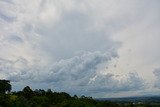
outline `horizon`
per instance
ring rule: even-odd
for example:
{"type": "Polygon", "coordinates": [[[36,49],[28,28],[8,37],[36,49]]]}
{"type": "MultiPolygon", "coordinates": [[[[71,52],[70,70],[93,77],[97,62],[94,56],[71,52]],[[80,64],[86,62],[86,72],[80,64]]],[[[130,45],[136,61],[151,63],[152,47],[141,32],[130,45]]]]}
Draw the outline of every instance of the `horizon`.
{"type": "Polygon", "coordinates": [[[160,7],[160,0],[135,0],[131,1],[123,0],[101,0],[97,1],[83,0],[82,1],[76,0],[33,0],[29,2],[26,0],[0,0],[0,79],[5,79],[10,80],[13,88],[12,90],[20,90],[29,85],[33,89],[51,89],[60,92],[64,91],[72,95],[82,95],[100,98],[117,97],[139,96],[156,95],[160,95],[160,49],[159,45],[160,37],[160,13],[159,15],[160,7]]]}
{"type": "MultiPolygon", "coordinates": [[[[106,97],[98,97],[86,96],[82,94],[83,95],[77,95],[76,93],[74,94],[67,93],[70,95],[73,97],[75,95],[79,97],[79,98],[83,96],[88,97],[92,97],[94,99],[124,99],[137,98],[145,98],[156,97],[160,97],[160,94],[153,94],[151,95],[152,94],[148,95],[150,94],[146,95],[148,94],[144,95],[130,96],[115,97],[114,96],[106,97]]],[[[28,87],[33,91],[34,91],[38,89],[39,90],[39,88],[37,88],[33,89],[32,87],[28,86],[22,87],[22,89],[20,90],[12,90],[13,86],[12,88],[12,83],[11,85],[11,93],[14,92],[24,91],[22,90],[26,87],[28,87]]],[[[51,89],[52,92],[56,92],[60,93],[63,92],[68,93],[64,91],[56,91],[53,89],[51,89]]],[[[45,90],[43,91],[51,90],[48,88],[44,89],[40,89],[41,90],[45,90]]]]}

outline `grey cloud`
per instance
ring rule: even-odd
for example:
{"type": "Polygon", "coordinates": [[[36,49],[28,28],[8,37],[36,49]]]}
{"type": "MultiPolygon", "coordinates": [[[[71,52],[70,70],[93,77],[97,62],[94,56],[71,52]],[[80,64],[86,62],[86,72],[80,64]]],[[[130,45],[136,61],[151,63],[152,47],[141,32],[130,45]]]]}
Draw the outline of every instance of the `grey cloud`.
{"type": "Polygon", "coordinates": [[[105,62],[106,64],[113,58],[117,57],[116,55],[112,54],[97,52],[92,53],[88,52],[90,53],[85,53],[79,56],[76,56],[70,59],[64,60],[62,60],[56,63],[54,63],[49,72],[45,74],[43,74],[43,78],[41,82],[52,84],[52,87],[58,89],[56,90],[66,91],[73,94],[83,94],[90,95],[94,93],[99,93],[104,92],[108,93],[109,92],[116,92],[129,91],[133,91],[140,90],[146,88],[146,82],[140,77],[139,77],[137,73],[130,73],[125,76],[125,78],[119,79],[116,78],[116,75],[109,73],[104,75],[100,74],[97,70],[98,65],[105,62]]]}
{"type": "Polygon", "coordinates": [[[13,10],[14,5],[10,5],[13,3],[7,0],[0,0],[0,8],[1,6],[0,11],[0,21],[2,21],[10,23],[14,22],[16,20],[16,16],[15,13],[12,12],[12,10],[9,10],[12,8],[13,10]]]}
{"type": "MultiPolygon", "coordinates": [[[[33,83],[44,84],[47,86],[49,86],[45,84],[49,84],[53,90],[62,91],[66,91],[73,94],[77,94],[81,95],[83,94],[90,95],[94,93],[105,92],[107,93],[110,92],[133,91],[141,89],[143,89],[145,85],[145,81],[141,78],[135,73],[131,73],[125,76],[125,78],[119,79],[115,78],[116,76],[115,74],[109,73],[104,75],[100,74],[97,70],[98,65],[102,63],[106,63],[107,64],[113,58],[117,57],[117,53],[108,53],[98,52],[99,51],[91,53],[92,52],[83,52],[80,54],[69,59],[63,60],[53,63],[53,65],[44,70],[46,71],[42,73],[42,69],[35,66],[30,67],[27,60],[21,57],[14,61],[7,60],[1,59],[0,62],[0,72],[4,72],[6,74],[6,78],[9,79],[16,84],[23,81],[26,83],[31,83],[30,85],[34,87],[33,83]]],[[[43,86],[39,85],[37,86],[40,87],[44,88],[43,86]]]]}
{"type": "MultiPolygon", "coordinates": [[[[33,0],[31,3],[26,0],[21,1],[19,0],[13,1],[13,3],[8,0],[0,0],[1,5],[0,14],[0,26],[2,29],[0,39],[0,47],[1,51],[0,56],[0,76],[10,79],[15,84],[21,83],[21,81],[29,82],[27,81],[32,81],[29,85],[36,86],[33,84],[37,83],[37,88],[45,88],[49,85],[43,85],[48,84],[54,89],[77,93],[83,93],[90,94],[92,93],[107,92],[136,91],[145,88],[145,81],[135,73],[130,73],[119,79],[116,75],[111,72],[103,75],[98,70],[99,64],[108,64],[113,59],[118,57],[118,50],[121,45],[119,42],[113,40],[113,35],[122,31],[131,26],[134,26],[148,16],[154,16],[147,13],[154,13],[153,10],[158,10],[158,6],[153,3],[147,2],[143,0],[139,2],[131,1],[120,1],[118,4],[117,1],[107,0],[95,1],[91,2],[85,1],[78,2],[73,0],[65,1],[66,0],[50,1],[52,0],[41,1],[33,0]],[[156,6],[157,9],[150,10],[156,6]],[[145,11],[145,15],[141,14],[145,11]]],[[[158,23],[159,18],[155,19],[158,23]]],[[[130,32],[126,34],[127,38],[130,32]]],[[[159,86],[157,82],[155,86],[159,86]]],[[[117,69],[118,65],[115,66],[117,69]]],[[[135,30],[138,32],[142,32],[135,30]]]]}
{"type": "Polygon", "coordinates": [[[37,33],[39,33],[43,39],[43,41],[41,42],[43,50],[44,50],[53,55],[55,55],[58,60],[72,57],[78,51],[90,51],[92,52],[97,51],[101,51],[103,52],[108,51],[112,51],[117,49],[120,45],[118,42],[113,41],[110,37],[110,35],[107,35],[105,32],[107,31],[98,31],[90,29],[92,27],[92,23],[90,23],[90,18],[86,15],[75,10],[70,12],[64,13],[60,20],[58,21],[49,28],[45,28],[46,26],[42,27],[44,26],[37,27],[37,33]]]}
{"type": "Polygon", "coordinates": [[[70,79],[70,81],[74,81],[79,80],[88,79],[90,78],[86,78],[86,76],[90,76],[89,77],[96,73],[97,67],[98,65],[102,63],[107,62],[113,58],[118,56],[116,54],[112,54],[105,52],[107,53],[97,52],[92,52],[94,53],[89,52],[85,52],[81,55],[72,57],[72,58],[64,60],[60,60],[59,62],[54,63],[49,72],[48,77],[44,78],[47,79],[44,81],[52,82],[56,81],[54,82],[65,81],[66,79],[70,79]]]}
{"type": "Polygon", "coordinates": [[[113,92],[128,91],[133,91],[140,90],[146,88],[146,82],[140,77],[139,77],[137,73],[130,73],[126,75],[125,74],[125,78],[119,79],[118,79],[115,77],[116,75],[110,73],[106,75],[98,75],[94,81],[89,84],[89,91],[94,92],[98,92],[96,93],[103,92],[113,92]]]}
{"type": "Polygon", "coordinates": [[[15,4],[10,0],[0,0],[0,2],[2,2],[10,4],[15,4]]]}
{"type": "Polygon", "coordinates": [[[7,15],[0,11],[0,19],[1,19],[7,22],[13,22],[15,19],[15,17],[14,17],[7,15]]]}
{"type": "Polygon", "coordinates": [[[16,35],[11,35],[8,37],[8,41],[11,43],[23,43],[23,40],[20,36],[16,35]]]}
{"type": "Polygon", "coordinates": [[[13,60],[9,60],[3,59],[1,57],[0,62],[0,71],[1,75],[3,73],[5,77],[6,78],[12,81],[12,82],[16,82],[21,81],[28,79],[32,79],[30,78],[34,75],[30,74],[30,69],[28,65],[28,61],[25,59],[21,57],[20,57],[14,61],[13,60]]]}
{"type": "Polygon", "coordinates": [[[160,89],[160,77],[159,79],[160,75],[160,68],[158,68],[153,71],[153,72],[156,78],[156,80],[154,86],[155,87],[160,89]]]}

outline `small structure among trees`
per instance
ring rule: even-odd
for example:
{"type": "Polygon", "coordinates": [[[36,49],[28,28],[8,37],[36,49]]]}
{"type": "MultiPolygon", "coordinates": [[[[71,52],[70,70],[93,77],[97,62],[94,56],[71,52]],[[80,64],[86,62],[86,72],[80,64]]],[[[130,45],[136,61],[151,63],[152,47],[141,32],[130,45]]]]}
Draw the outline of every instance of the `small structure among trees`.
{"type": "Polygon", "coordinates": [[[9,80],[0,80],[0,93],[3,94],[11,91],[11,85],[9,80]]]}

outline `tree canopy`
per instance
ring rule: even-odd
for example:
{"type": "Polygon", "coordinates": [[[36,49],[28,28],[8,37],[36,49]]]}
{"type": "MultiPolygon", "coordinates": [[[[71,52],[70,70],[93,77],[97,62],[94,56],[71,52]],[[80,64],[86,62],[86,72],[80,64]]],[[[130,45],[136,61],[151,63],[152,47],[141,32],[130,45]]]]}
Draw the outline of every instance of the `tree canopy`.
{"type": "Polygon", "coordinates": [[[12,91],[11,90],[11,85],[9,80],[0,80],[0,93],[4,93],[12,91]]]}
{"type": "MultiPolygon", "coordinates": [[[[82,96],[80,97],[76,95],[72,96],[65,92],[54,92],[50,89],[49,89],[46,91],[42,89],[38,89],[32,90],[29,86],[23,87],[25,88],[21,91],[16,92],[10,92],[11,88],[10,81],[8,80],[0,80],[0,107],[133,107],[133,104],[133,103],[128,102],[122,103],[112,102],[108,101],[96,100],[91,97],[82,96]],[[11,93],[5,93],[8,92],[9,92],[11,93]]],[[[149,107],[149,104],[144,104],[142,105],[134,105],[136,107],[149,107]]]]}

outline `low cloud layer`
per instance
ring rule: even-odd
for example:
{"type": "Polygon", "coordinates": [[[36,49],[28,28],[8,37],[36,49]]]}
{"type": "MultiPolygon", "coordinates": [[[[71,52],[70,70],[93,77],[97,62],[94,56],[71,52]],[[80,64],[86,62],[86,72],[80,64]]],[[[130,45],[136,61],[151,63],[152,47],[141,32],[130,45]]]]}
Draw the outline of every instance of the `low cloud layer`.
{"type": "MultiPolygon", "coordinates": [[[[134,91],[144,89],[146,84],[144,80],[140,77],[139,77],[137,73],[130,73],[126,75],[121,76],[112,74],[112,73],[103,74],[98,71],[98,68],[100,64],[104,63],[106,64],[114,58],[118,56],[115,54],[96,52],[93,53],[89,52],[82,52],[78,55],[70,59],[62,60],[56,62],[48,68],[44,69],[40,67],[36,68],[38,66],[30,67],[28,64],[27,60],[20,58],[15,61],[10,61],[2,59],[0,60],[1,62],[1,74],[4,74],[5,77],[13,82],[26,82],[44,84],[49,84],[52,89],[59,91],[66,91],[72,94],[76,94],[80,95],[84,94],[87,95],[91,95],[97,93],[104,93],[102,92],[109,93],[115,93],[129,91],[134,91]],[[2,72],[4,71],[9,71],[7,72],[2,72]],[[44,70],[46,71],[42,71],[42,69],[44,70]]],[[[38,86],[42,88],[44,87],[42,86],[38,86]]],[[[34,84],[30,84],[31,86],[34,84]]],[[[37,88],[39,87],[35,87],[33,88],[37,88]]]]}

